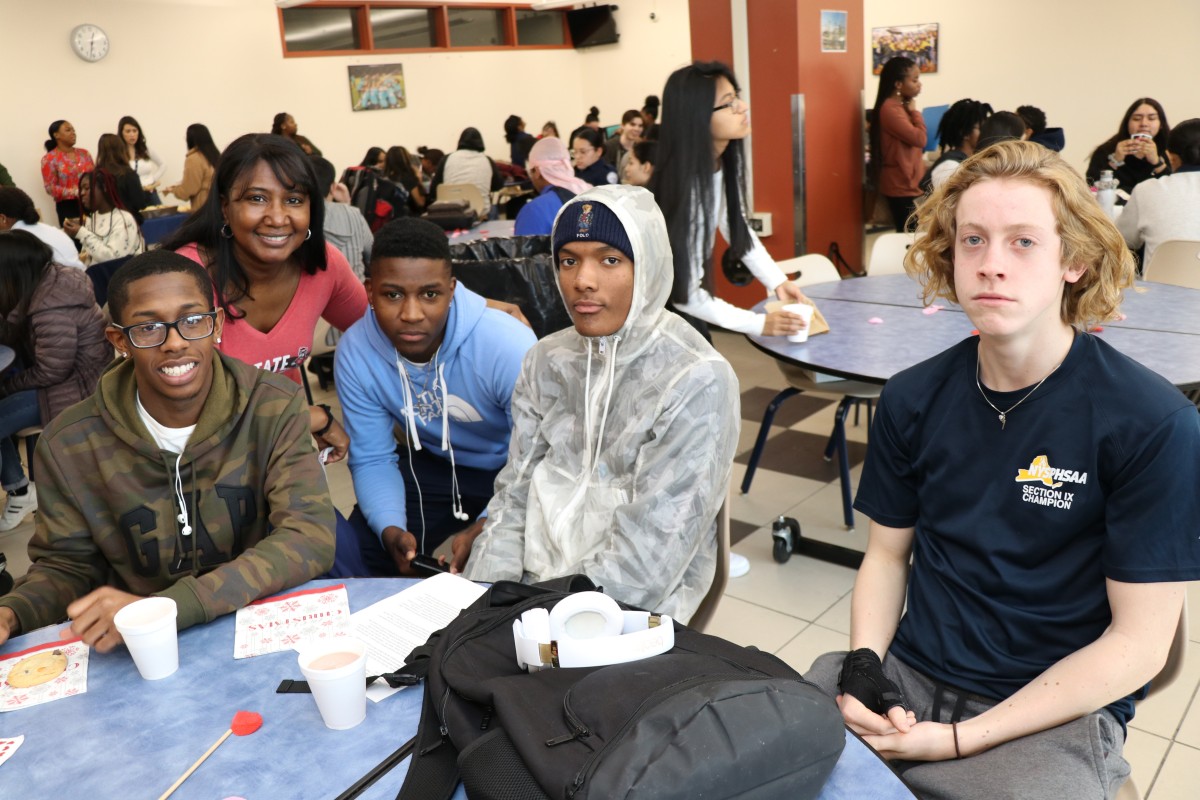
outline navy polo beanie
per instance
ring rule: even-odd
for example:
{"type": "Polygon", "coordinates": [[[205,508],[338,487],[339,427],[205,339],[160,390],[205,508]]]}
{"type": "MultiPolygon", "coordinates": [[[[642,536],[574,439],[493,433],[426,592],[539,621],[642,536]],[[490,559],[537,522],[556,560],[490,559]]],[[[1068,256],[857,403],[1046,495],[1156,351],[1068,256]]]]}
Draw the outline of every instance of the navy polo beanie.
{"type": "Polygon", "coordinates": [[[572,241],[595,241],[602,242],[618,250],[632,260],[633,256],[631,243],[623,226],[613,211],[603,204],[592,200],[573,201],[563,209],[554,227],[552,253],[556,259],[560,248],[572,241]]]}

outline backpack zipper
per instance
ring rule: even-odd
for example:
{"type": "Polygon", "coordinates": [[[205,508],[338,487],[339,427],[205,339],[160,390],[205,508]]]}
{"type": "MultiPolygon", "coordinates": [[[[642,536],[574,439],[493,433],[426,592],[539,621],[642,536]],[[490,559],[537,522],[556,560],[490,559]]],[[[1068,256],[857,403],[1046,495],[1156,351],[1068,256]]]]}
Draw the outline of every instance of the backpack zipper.
{"type": "MultiPolygon", "coordinates": [[[[595,770],[601,758],[624,738],[635,723],[639,721],[648,709],[664,698],[659,696],[684,687],[690,688],[741,676],[717,675],[710,674],[682,680],[658,690],[645,699],[611,739],[600,749],[592,753],[576,775],[572,785],[567,788],[566,796],[571,799],[578,793],[595,770]]],[[[754,669],[735,664],[743,672],[761,672],[754,669]]],[[[760,673],[769,678],[773,676],[760,673]]]]}
{"type": "MultiPolygon", "coordinates": [[[[550,593],[540,596],[534,597],[508,607],[508,612],[490,624],[483,627],[461,635],[448,645],[441,658],[442,663],[448,660],[455,650],[470,639],[487,634],[506,622],[511,624],[514,611],[517,617],[524,611],[536,606],[550,599],[557,601],[568,595],[565,593],[550,593]]],[[[449,733],[446,721],[446,711],[452,690],[447,682],[442,697],[441,709],[439,713],[441,741],[425,749],[421,754],[431,751],[449,739],[449,733]]],[[[478,700],[456,692],[461,697],[471,702],[478,702],[478,700]]],[[[480,609],[471,615],[482,614],[493,609],[480,609]]]]}

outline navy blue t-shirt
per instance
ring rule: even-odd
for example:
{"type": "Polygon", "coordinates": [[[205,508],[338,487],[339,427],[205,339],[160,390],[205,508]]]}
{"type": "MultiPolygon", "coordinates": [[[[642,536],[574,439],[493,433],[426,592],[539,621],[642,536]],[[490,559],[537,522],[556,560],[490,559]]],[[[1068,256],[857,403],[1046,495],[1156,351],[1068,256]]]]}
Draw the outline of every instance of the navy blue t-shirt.
{"type": "MultiPolygon", "coordinates": [[[[1032,395],[1008,414],[1005,429],[976,386],[977,338],[968,339],[930,360],[902,372],[886,384],[875,420],[855,508],[883,526],[916,529],[906,609],[889,652],[933,679],[997,700],[1011,695],[1056,662],[1096,640],[1111,622],[1105,578],[1131,583],[1200,580],[1200,414],[1177,388],[1092,335],[1078,333],[1065,361],[1032,395]]],[[[995,406],[1006,410],[1029,392],[1028,387],[1013,393],[988,392],[995,406]]],[[[1131,696],[1108,706],[1123,724],[1134,715],[1131,696]]]]}

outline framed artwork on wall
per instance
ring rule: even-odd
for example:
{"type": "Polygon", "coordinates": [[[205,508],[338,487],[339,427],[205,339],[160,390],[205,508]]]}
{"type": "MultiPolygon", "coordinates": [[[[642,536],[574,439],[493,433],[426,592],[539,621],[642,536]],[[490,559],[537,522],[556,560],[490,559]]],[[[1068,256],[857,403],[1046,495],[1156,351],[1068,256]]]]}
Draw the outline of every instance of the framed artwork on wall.
{"type": "Polygon", "coordinates": [[[871,29],[873,75],[881,74],[884,63],[894,56],[902,56],[912,59],[917,65],[921,73],[936,73],[938,69],[938,46],[939,24],[935,23],[880,27],[871,29]]]}
{"type": "Polygon", "coordinates": [[[833,10],[821,10],[821,52],[835,52],[842,53],[847,52],[847,11],[833,10]]]}
{"type": "Polygon", "coordinates": [[[348,67],[350,98],[353,112],[364,111],[406,108],[406,94],[402,64],[353,65],[348,67]]]}

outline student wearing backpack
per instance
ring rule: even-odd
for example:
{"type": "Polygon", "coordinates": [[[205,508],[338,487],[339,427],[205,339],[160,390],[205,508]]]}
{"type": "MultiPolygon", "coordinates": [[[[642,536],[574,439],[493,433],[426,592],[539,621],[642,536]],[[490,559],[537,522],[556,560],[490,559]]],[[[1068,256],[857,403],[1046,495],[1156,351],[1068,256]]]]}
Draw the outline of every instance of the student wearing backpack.
{"type": "Polygon", "coordinates": [[[559,287],[575,326],[543,338],[527,356],[512,399],[513,431],[507,463],[498,476],[482,535],[461,534],[453,543],[452,568],[475,580],[536,582],[573,573],[585,574],[618,600],[687,622],[712,584],[717,559],[716,515],[726,495],[740,419],[738,381],[730,365],[684,319],[664,308],[672,285],[673,261],[664,218],[652,195],[642,187],[601,186],[577,196],[561,210],[553,232],[553,251],[558,264],[559,287]]]}
{"type": "Polygon", "coordinates": [[[335,575],[412,575],[410,562],[418,552],[428,555],[446,538],[465,529],[475,533],[483,527],[481,515],[492,496],[494,480],[507,455],[512,424],[511,397],[525,353],[536,341],[532,331],[508,313],[487,307],[488,301],[457,282],[451,274],[449,243],[444,231],[429,221],[410,218],[389,223],[376,235],[367,287],[371,308],[339,341],[335,366],[336,385],[348,432],[355,444],[348,461],[359,505],[349,519],[357,535],[351,540],[340,528],[335,575]],[[393,430],[398,426],[406,431],[405,443],[397,447],[393,430]]]}
{"type": "Polygon", "coordinates": [[[534,144],[528,156],[529,177],[539,196],[523,206],[517,216],[514,228],[514,236],[550,235],[558,210],[575,195],[588,189],[590,185],[575,176],[565,144],[555,137],[543,137],[534,144]]]}

